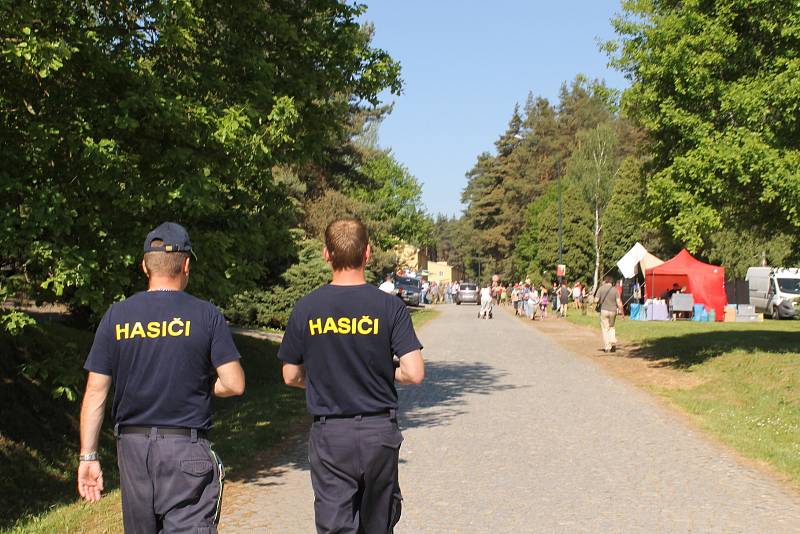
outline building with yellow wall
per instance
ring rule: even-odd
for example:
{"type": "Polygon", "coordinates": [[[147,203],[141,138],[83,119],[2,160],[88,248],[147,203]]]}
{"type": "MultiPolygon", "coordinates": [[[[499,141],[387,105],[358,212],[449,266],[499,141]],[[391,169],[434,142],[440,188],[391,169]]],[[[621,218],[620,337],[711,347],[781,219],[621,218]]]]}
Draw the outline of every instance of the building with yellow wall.
{"type": "Polygon", "coordinates": [[[437,262],[429,261],[427,269],[428,273],[427,279],[431,282],[444,283],[450,282],[457,280],[463,279],[463,274],[458,268],[451,266],[446,262],[437,262]]]}
{"type": "Polygon", "coordinates": [[[397,261],[398,270],[402,270],[409,269],[413,271],[418,272],[428,269],[428,263],[427,256],[424,250],[409,244],[398,244],[394,249],[397,261]]]}

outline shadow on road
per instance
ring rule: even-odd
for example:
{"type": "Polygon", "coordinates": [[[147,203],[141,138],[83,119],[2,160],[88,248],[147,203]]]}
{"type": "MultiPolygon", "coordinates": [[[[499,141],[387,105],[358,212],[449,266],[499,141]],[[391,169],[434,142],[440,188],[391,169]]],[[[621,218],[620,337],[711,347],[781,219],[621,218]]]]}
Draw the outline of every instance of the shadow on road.
{"type": "MultiPolygon", "coordinates": [[[[528,386],[523,386],[501,383],[507,372],[499,371],[486,363],[457,361],[443,362],[430,362],[426,363],[426,379],[422,386],[400,388],[400,425],[402,429],[440,426],[467,412],[464,407],[466,395],[487,395],[528,386]]],[[[284,483],[282,479],[286,473],[295,470],[309,471],[307,453],[307,422],[298,428],[290,439],[279,447],[279,451],[256,456],[248,463],[253,467],[231,472],[230,480],[249,484],[260,487],[278,486],[284,483]]]]}
{"type": "Polygon", "coordinates": [[[309,471],[307,452],[307,425],[296,429],[297,433],[277,450],[257,455],[249,460],[251,467],[233,472],[228,476],[228,480],[235,482],[242,482],[257,487],[266,487],[282,485],[281,479],[288,472],[296,470],[309,471]]]}
{"type": "Polygon", "coordinates": [[[485,363],[456,361],[444,362],[430,361],[425,364],[427,377],[421,386],[405,387],[400,390],[400,428],[413,428],[437,426],[447,424],[453,419],[467,412],[463,407],[465,403],[464,397],[468,395],[489,395],[497,392],[526,387],[500,383],[508,373],[500,371],[485,363]]]}

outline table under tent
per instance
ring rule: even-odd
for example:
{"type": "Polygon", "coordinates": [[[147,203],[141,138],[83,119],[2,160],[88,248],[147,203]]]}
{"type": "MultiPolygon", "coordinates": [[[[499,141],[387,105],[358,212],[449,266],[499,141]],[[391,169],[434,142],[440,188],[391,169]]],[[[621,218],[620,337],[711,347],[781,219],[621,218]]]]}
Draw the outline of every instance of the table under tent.
{"type": "MultiPolygon", "coordinates": [[[[686,288],[686,292],[681,295],[687,297],[691,294],[692,300],[684,297],[681,309],[677,310],[673,307],[673,311],[688,311],[685,306],[692,306],[691,310],[693,317],[702,319],[705,313],[712,320],[722,321],[724,317],[724,309],[727,302],[725,287],[725,271],[723,267],[709,264],[696,259],[684,248],[673,258],[659,265],[645,271],[646,287],[645,296],[652,299],[671,289],[675,283],[681,288],[686,288]]],[[[674,294],[673,299],[678,296],[674,294]]]]}
{"type": "Polygon", "coordinates": [[[724,268],[708,264],[696,259],[685,248],[669,261],[663,261],[648,252],[640,243],[636,243],[632,249],[616,264],[625,278],[639,277],[644,287],[643,295],[645,299],[644,304],[630,303],[630,315],[632,319],[647,320],[669,320],[673,314],[696,320],[723,320],[725,306],[727,302],[725,287],[724,268]],[[676,285],[682,291],[671,296],[671,307],[661,296],[672,289],[676,285]]]}

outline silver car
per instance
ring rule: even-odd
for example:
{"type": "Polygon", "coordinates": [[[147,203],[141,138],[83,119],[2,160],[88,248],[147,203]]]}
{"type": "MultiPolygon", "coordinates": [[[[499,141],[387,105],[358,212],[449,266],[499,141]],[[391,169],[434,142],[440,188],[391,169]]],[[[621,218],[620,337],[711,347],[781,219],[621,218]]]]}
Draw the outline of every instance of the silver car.
{"type": "Polygon", "coordinates": [[[476,303],[474,304],[480,305],[480,288],[475,284],[469,283],[459,284],[459,289],[455,296],[455,303],[459,305],[465,302],[476,303]]]}

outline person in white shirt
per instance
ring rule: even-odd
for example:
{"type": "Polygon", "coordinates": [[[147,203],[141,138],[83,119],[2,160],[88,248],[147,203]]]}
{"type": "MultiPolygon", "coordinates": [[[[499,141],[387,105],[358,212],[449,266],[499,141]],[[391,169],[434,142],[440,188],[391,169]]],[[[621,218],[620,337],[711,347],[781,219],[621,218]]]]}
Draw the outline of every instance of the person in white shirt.
{"type": "Polygon", "coordinates": [[[582,290],[580,282],[576,282],[572,290],[572,296],[574,304],[576,309],[581,309],[582,305],[582,290]]]}
{"type": "Polygon", "coordinates": [[[390,294],[394,293],[395,289],[395,286],[391,275],[387,275],[384,282],[380,284],[379,288],[380,290],[390,294]]]}
{"type": "Polygon", "coordinates": [[[427,304],[427,296],[430,285],[429,285],[428,281],[423,281],[421,287],[420,300],[420,304],[422,305],[427,304]]]}
{"type": "Polygon", "coordinates": [[[535,320],[536,314],[539,304],[539,294],[535,286],[533,284],[528,295],[529,309],[528,319],[535,320]]]}
{"type": "Polygon", "coordinates": [[[492,288],[488,283],[486,286],[481,288],[480,294],[481,304],[481,308],[479,313],[479,317],[486,319],[491,317],[492,307],[492,288]]]}

